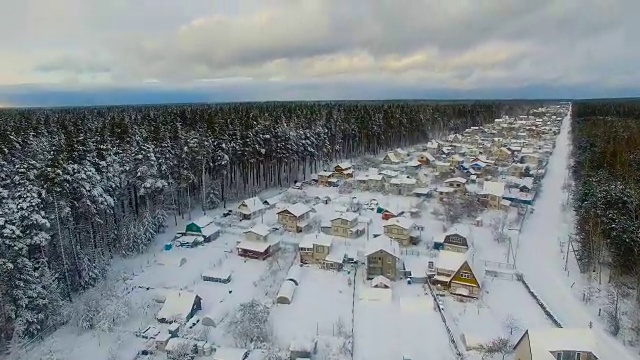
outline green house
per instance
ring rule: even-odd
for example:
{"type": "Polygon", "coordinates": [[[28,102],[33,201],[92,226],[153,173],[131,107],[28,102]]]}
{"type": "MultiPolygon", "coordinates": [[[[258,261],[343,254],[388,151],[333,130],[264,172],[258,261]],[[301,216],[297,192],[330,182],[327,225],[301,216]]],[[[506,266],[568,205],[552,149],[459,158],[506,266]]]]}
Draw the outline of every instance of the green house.
{"type": "Polygon", "coordinates": [[[220,227],[219,227],[213,223],[213,219],[207,216],[203,216],[187,224],[185,229],[185,233],[195,235],[200,235],[204,237],[204,241],[206,242],[214,240],[219,236],[220,231],[220,227]]]}

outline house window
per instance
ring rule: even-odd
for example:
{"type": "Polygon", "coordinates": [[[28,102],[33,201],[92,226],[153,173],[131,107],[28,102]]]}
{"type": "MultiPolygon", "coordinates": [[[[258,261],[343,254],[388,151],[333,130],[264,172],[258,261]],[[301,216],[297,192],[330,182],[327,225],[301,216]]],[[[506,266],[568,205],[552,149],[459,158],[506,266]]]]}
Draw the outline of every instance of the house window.
{"type": "Polygon", "coordinates": [[[556,360],[563,360],[563,353],[561,352],[557,352],[555,355],[556,360]]]}
{"type": "Polygon", "coordinates": [[[461,272],[460,277],[464,279],[472,279],[472,275],[470,273],[466,272],[461,272]]]}
{"type": "Polygon", "coordinates": [[[392,263],[392,260],[390,256],[388,259],[387,257],[387,263],[390,264],[392,263]]]}
{"type": "Polygon", "coordinates": [[[575,360],[581,360],[582,354],[581,352],[576,352],[575,360]]]}

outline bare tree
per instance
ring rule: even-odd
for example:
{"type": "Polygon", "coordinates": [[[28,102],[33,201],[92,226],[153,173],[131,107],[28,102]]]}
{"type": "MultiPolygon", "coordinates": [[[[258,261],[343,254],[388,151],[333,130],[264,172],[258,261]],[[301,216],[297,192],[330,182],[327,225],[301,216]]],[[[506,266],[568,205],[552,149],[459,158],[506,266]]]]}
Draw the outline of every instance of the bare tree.
{"type": "Polygon", "coordinates": [[[193,360],[197,352],[194,348],[194,343],[188,341],[184,341],[177,344],[176,347],[171,350],[170,354],[168,354],[167,358],[173,360],[193,360]]]}
{"type": "Polygon", "coordinates": [[[508,220],[507,213],[503,212],[498,216],[492,219],[490,225],[492,234],[495,241],[499,243],[503,243],[507,241],[509,236],[506,232],[508,225],[508,220]]]}
{"type": "Polygon", "coordinates": [[[607,322],[608,330],[613,336],[617,336],[621,329],[621,317],[620,304],[621,300],[624,296],[622,287],[618,281],[614,281],[612,286],[608,287],[607,296],[607,305],[605,310],[605,314],[607,322]]]}
{"type": "Polygon", "coordinates": [[[464,216],[465,211],[461,203],[455,198],[452,198],[443,204],[443,210],[444,218],[445,222],[449,225],[453,225],[459,222],[464,216]]]}
{"type": "Polygon", "coordinates": [[[493,356],[497,355],[501,355],[502,360],[504,360],[508,354],[513,352],[512,345],[509,339],[504,337],[498,337],[481,346],[480,351],[482,354],[482,359],[484,360],[493,358],[493,356]]]}
{"type": "Polygon", "coordinates": [[[508,314],[504,320],[503,325],[510,335],[514,335],[514,332],[517,332],[521,330],[521,326],[520,323],[517,318],[515,318],[512,314],[508,314]]]}
{"type": "Polygon", "coordinates": [[[270,309],[268,306],[256,300],[252,300],[238,306],[235,313],[230,318],[227,324],[227,328],[233,336],[238,346],[240,346],[251,349],[259,348],[263,348],[270,344],[272,339],[272,329],[269,321],[270,309]]]}

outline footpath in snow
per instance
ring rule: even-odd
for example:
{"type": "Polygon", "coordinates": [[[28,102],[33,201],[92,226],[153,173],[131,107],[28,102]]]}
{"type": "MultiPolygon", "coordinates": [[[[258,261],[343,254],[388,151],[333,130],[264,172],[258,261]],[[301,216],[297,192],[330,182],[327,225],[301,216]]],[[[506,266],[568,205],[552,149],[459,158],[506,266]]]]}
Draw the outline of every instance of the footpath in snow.
{"type": "MultiPolygon", "coordinates": [[[[529,215],[522,228],[518,245],[517,268],[524,276],[528,283],[564,327],[575,327],[586,328],[591,321],[595,329],[603,331],[599,319],[594,318],[584,303],[572,292],[571,285],[573,280],[569,279],[564,269],[564,259],[560,250],[561,242],[566,242],[572,229],[570,224],[566,224],[562,205],[567,196],[562,187],[564,181],[568,173],[567,167],[570,142],[569,131],[571,121],[569,114],[563,121],[554,151],[547,166],[547,172],[542,182],[541,193],[535,204],[535,211],[529,215]]],[[[636,359],[621,346],[610,346],[611,353],[615,352],[617,359],[636,359]]],[[[615,341],[607,336],[602,336],[608,338],[604,341],[615,341]]]]}

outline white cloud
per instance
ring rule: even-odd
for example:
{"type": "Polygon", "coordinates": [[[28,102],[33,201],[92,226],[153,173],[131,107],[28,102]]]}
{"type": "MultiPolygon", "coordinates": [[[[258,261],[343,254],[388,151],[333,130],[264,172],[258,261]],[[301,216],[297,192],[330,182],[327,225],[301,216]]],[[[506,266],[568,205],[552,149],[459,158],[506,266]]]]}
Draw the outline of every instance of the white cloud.
{"type": "Polygon", "coordinates": [[[605,86],[627,86],[640,78],[640,47],[635,36],[640,28],[634,17],[640,6],[635,0],[515,0],[420,0],[399,3],[385,0],[310,0],[298,1],[286,0],[229,2],[152,0],[128,1],[73,0],[23,1],[0,0],[0,6],[9,10],[0,15],[0,37],[7,45],[0,52],[0,84],[39,83],[90,83],[137,84],[150,80],[176,86],[200,79],[251,78],[259,80],[350,79],[357,81],[373,80],[429,88],[475,88],[480,87],[599,83],[605,86]],[[23,33],[24,37],[6,37],[7,33],[23,33]]]}

